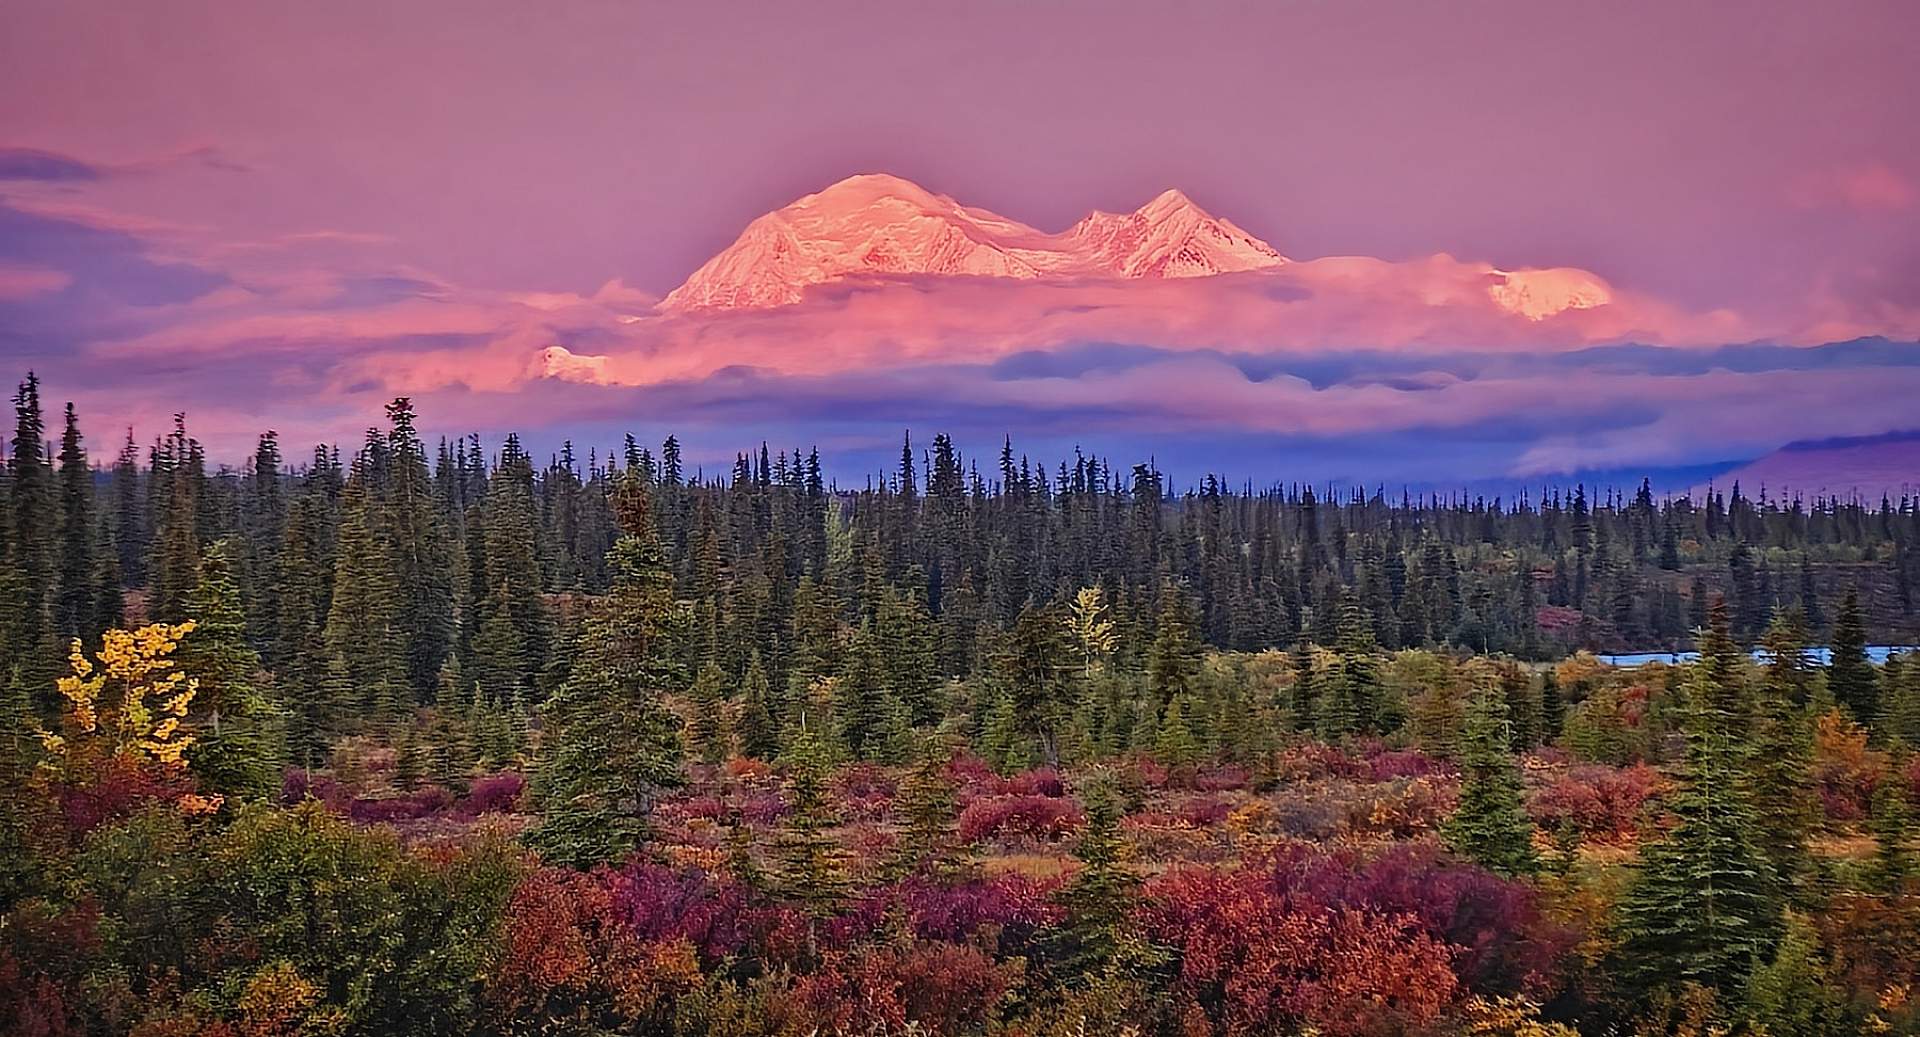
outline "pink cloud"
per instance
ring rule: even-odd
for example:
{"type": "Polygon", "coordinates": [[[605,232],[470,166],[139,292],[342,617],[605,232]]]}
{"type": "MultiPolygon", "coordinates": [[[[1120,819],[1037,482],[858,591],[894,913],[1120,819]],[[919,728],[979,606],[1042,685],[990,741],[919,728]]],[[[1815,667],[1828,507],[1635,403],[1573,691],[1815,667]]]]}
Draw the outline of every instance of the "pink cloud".
{"type": "Polygon", "coordinates": [[[71,276],[61,271],[37,267],[0,264],[0,300],[20,299],[61,290],[71,283],[71,276]]]}
{"type": "Polygon", "coordinates": [[[1862,164],[1832,168],[1803,177],[1795,186],[1792,197],[1803,207],[1839,206],[1863,212],[1895,212],[1911,209],[1920,198],[1920,192],[1910,178],[1882,162],[1870,162],[1862,164]]]}

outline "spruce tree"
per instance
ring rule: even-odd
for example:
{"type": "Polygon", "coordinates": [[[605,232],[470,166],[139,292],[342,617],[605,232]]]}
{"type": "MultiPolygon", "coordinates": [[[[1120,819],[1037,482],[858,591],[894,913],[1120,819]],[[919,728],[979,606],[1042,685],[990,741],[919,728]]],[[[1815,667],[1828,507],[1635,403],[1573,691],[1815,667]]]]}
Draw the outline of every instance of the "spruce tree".
{"type": "Polygon", "coordinates": [[[210,546],[202,560],[198,583],[185,608],[195,628],[180,642],[179,657],[182,668],[199,683],[192,707],[205,728],[189,750],[190,763],[205,788],[231,796],[257,800],[278,793],[281,759],[278,712],[259,688],[260,659],[246,639],[246,619],[232,575],[231,558],[235,545],[225,539],[210,546]]]}
{"type": "Polygon", "coordinates": [[[1202,652],[1194,633],[1190,607],[1184,594],[1178,586],[1169,581],[1162,584],[1153,637],[1147,656],[1148,687],[1161,707],[1191,690],[1193,681],[1199,671],[1202,652]]]}
{"type": "Polygon", "coordinates": [[[910,873],[926,865],[951,866],[957,805],[955,784],[947,774],[948,755],[939,741],[931,741],[922,751],[919,761],[901,785],[895,808],[904,823],[897,843],[892,869],[896,875],[910,873]]]}
{"type": "Polygon", "coordinates": [[[152,453],[150,488],[154,506],[152,556],[147,568],[149,574],[148,611],[156,620],[174,622],[183,617],[186,599],[195,586],[202,547],[201,513],[205,494],[204,459],[199,442],[186,434],[184,415],[176,414],[172,431],[152,453]]]}
{"type": "Polygon", "coordinates": [[[1920,653],[1910,651],[1890,659],[1882,668],[1881,716],[1877,726],[1889,742],[1898,741],[1911,748],[1920,746],[1920,653]]]}
{"type": "Polygon", "coordinates": [[[336,708],[357,708],[363,718],[385,722],[395,713],[406,679],[403,640],[397,627],[396,579],[391,567],[390,547],[376,502],[371,497],[371,478],[364,454],[344,488],[336,542],[332,593],[323,633],[327,661],[326,696],[336,708]]]}
{"type": "Polygon", "coordinates": [[[1914,871],[1910,845],[1912,834],[1911,807],[1904,780],[1908,753],[1902,751],[1894,754],[1890,773],[1874,792],[1868,825],[1875,839],[1876,851],[1869,870],[1870,883],[1874,891],[1886,895],[1903,894],[1914,871]]]}
{"type": "Polygon", "coordinates": [[[1012,774],[1030,767],[1033,762],[1034,748],[1017,713],[1013,695],[995,686],[984,693],[990,696],[984,714],[978,722],[978,738],[975,745],[980,755],[994,770],[1003,775],[1012,774]]]}
{"type": "Polygon", "coordinates": [[[726,674],[716,662],[708,662],[699,672],[688,694],[692,711],[687,733],[690,746],[702,761],[710,764],[719,763],[727,754],[728,731],[724,713],[724,689],[726,674]]]}
{"type": "Polygon", "coordinates": [[[622,861],[644,842],[652,809],[660,792],[683,783],[681,723],[664,703],[668,695],[685,686],[685,669],[679,662],[686,629],[686,613],[672,598],[673,579],[652,524],[643,489],[630,478],[622,488],[621,524],[625,532],[608,555],[612,591],[589,619],[579,659],[560,688],[541,710],[547,723],[534,793],[544,809],[542,822],[527,838],[549,861],[579,867],[622,861]]]}
{"type": "Polygon", "coordinates": [[[828,784],[833,762],[832,749],[816,729],[802,726],[785,756],[787,798],[790,809],[775,840],[775,887],[781,898],[801,905],[815,920],[837,912],[849,890],[848,853],[832,831],[836,821],[828,784]]]}
{"type": "Polygon", "coordinates": [[[1529,875],[1538,871],[1539,862],[1533,846],[1533,826],[1525,811],[1522,779],[1512,754],[1506,696],[1496,687],[1482,686],[1469,700],[1460,753],[1461,784],[1458,807],[1444,829],[1447,844],[1456,852],[1497,873],[1509,876],[1529,875]]]}
{"type": "Polygon", "coordinates": [[[330,736],[340,722],[335,703],[329,698],[324,624],[327,614],[328,563],[325,556],[324,503],[311,487],[290,509],[280,548],[277,638],[269,653],[280,700],[286,711],[288,751],[293,762],[310,769],[323,759],[330,736]]]}
{"type": "Polygon", "coordinates": [[[1183,694],[1175,697],[1168,703],[1159,723],[1153,754],[1163,766],[1176,771],[1188,771],[1199,762],[1201,752],[1199,742],[1188,719],[1188,697],[1183,694]]]}
{"type": "Polygon", "coordinates": [[[1074,851],[1080,867],[1058,898],[1066,913],[1066,923],[1058,930],[1049,949],[1059,971],[1066,977],[1091,978],[1114,966],[1128,949],[1128,920],[1135,905],[1140,879],[1128,864],[1126,844],[1118,829],[1124,812],[1119,794],[1105,783],[1096,783],[1084,792],[1086,822],[1074,851]]]}
{"type": "Polygon", "coordinates": [[[68,646],[57,638],[54,625],[53,578],[56,572],[55,499],[52,473],[45,457],[44,423],[37,377],[30,373],[15,394],[16,425],[7,466],[6,559],[0,570],[0,607],[8,629],[2,632],[6,653],[0,661],[9,660],[20,668],[20,678],[48,704],[68,646]]]}
{"type": "Polygon", "coordinates": [[[94,512],[92,474],[72,403],[65,410],[65,424],[59,456],[60,533],[58,579],[53,607],[53,632],[64,643],[77,637],[90,643],[96,641],[101,631],[95,625],[100,614],[96,602],[99,576],[94,555],[98,533],[94,512]]]}
{"type": "Polygon", "coordinates": [[[539,526],[532,465],[516,438],[510,435],[483,502],[484,556],[488,594],[500,593],[509,621],[514,625],[524,652],[525,669],[518,684],[529,689],[547,664],[552,640],[552,620],[542,593],[543,580],[538,553],[539,526]]]}
{"type": "Polygon", "coordinates": [[[1757,841],[1783,888],[1792,889],[1807,863],[1806,842],[1817,815],[1811,771],[1814,731],[1803,705],[1809,698],[1804,636],[1795,618],[1789,614],[1776,618],[1764,638],[1769,661],[1758,694],[1749,768],[1754,808],[1758,819],[1757,841]]]}
{"type": "Polygon", "coordinates": [[[1831,645],[1831,658],[1828,670],[1828,687],[1835,701],[1849,710],[1856,721],[1867,725],[1878,717],[1877,683],[1871,663],[1867,660],[1865,620],[1856,589],[1850,588],[1844,598],[1835,621],[1831,645]]]}
{"type": "Polygon", "coordinates": [[[389,549],[395,589],[394,618],[396,636],[402,637],[405,677],[413,699],[430,700],[453,639],[453,573],[447,533],[439,518],[423,445],[416,430],[411,402],[403,396],[389,404],[386,411],[391,424],[388,442],[390,472],[383,504],[385,540],[389,549]]]}
{"type": "Polygon", "coordinates": [[[776,710],[772,707],[770,682],[762,664],[760,653],[756,649],[750,656],[748,667],[741,681],[742,703],[740,725],[741,752],[746,756],[769,762],[779,753],[780,733],[776,710]]]}
{"type": "Polygon", "coordinates": [[[1722,684],[1736,679],[1708,661],[1732,651],[1726,608],[1717,602],[1710,612],[1702,662],[1695,667],[1684,707],[1685,758],[1673,776],[1675,788],[1667,803],[1675,819],[1669,831],[1643,848],[1640,870],[1620,906],[1620,972],[1636,990],[1670,989],[1688,981],[1727,994],[1740,989],[1755,966],[1770,958],[1781,915],[1772,868],[1758,844],[1743,746],[1730,734],[1737,720],[1729,706],[1741,700],[1738,691],[1722,684]]]}

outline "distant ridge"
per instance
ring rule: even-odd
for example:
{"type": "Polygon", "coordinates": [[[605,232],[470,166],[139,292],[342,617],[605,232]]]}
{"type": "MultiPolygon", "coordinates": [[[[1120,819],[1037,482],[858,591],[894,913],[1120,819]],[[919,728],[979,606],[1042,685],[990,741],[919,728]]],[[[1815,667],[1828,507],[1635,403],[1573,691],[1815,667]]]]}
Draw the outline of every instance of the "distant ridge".
{"type": "Polygon", "coordinates": [[[752,221],[730,246],[710,259],[662,301],[665,310],[761,308],[799,302],[806,287],[852,276],[942,275],[1020,279],[1095,277],[1139,279],[1196,277],[1276,267],[1290,262],[1273,247],[1230,221],[1206,212],[1180,191],[1169,189],[1129,214],[1094,211],[1064,231],[1053,235],[983,209],[965,206],[904,179],[886,174],[863,174],[847,178],[752,221]]]}
{"type": "Polygon", "coordinates": [[[1902,496],[1920,494],[1920,430],[1901,430],[1881,434],[1796,441],[1716,477],[1712,485],[1725,489],[1737,481],[1749,497],[1764,488],[1770,497],[1856,496],[1872,502],[1884,497],[1897,503],[1902,496]]]}

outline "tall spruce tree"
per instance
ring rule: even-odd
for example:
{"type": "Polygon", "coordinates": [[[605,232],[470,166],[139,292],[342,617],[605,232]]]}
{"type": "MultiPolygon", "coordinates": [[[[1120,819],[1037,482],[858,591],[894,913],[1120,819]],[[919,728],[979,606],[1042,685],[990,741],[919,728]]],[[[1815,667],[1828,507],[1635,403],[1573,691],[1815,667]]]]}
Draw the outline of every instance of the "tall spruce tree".
{"type": "Polygon", "coordinates": [[[687,611],[673,600],[673,577],[653,525],[645,491],[634,477],[624,477],[618,506],[622,534],[608,557],[612,591],[588,619],[580,655],[566,680],[542,709],[547,735],[535,779],[534,793],[543,807],[543,819],[527,840],[551,862],[580,867],[623,860],[643,843],[658,794],[683,782],[681,723],[664,700],[687,685],[681,658],[687,629],[687,611]]]}
{"type": "Polygon", "coordinates": [[[411,401],[403,396],[387,406],[391,428],[388,438],[390,472],[386,488],[384,532],[389,547],[396,594],[394,615],[397,635],[403,638],[405,677],[413,697],[423,701],[431,698],[453,641],[453,573],[447,531],[441,523],[422,441],[417,431],[411,401]]]}
{"type": "Polygon", "coordinates": [[[1815,819],[1816,804],[1811,773],[1813,727],[1805,707],[1810,698],[1811,674],[1805,658],[1805,636],[1796,616],[1790,613],[1777,617],[1764,638],[1768,662],[1756,699],[1750,770],[1753,804],[1758,819],[1757,842],[1783,888],[1792,890],[1807,864],[1806,843],[1815,819]]]}
{"type": "Polygon", "coordinates": [[[332,594],[323,634],[326,653],[327,697],[338,708],[356,708],[363,719],[385,722],[397,712],[405,684],[404,643],[398,628],[397,587],[391,564],[391,551],[379,506],[371,495],[371,476],[363,455],[343,491],[336,543],[332,594]]]}
{"type": "Polygon", "coordinates": [[[1728,683],[1740,679],[1710,661],[1733,652],[1726,607],[1716,602],[1710,610],[1702,661],[1694,667],[1684,709],[1685,759],[1673,774],[1674,791],[1667,801],[1674,823],[1664,835],[1644,848],[1641,866],[1620,907],[1619,971],[1636,990],[1670,989],[1686,981],[1727,994],[1740,990],[1755,966],[1769,959],[1782,922],[1773,868],[1757,843],[1757,821],[1750,797],[1746,749],[1733,735],[1739,720],[1733,708],[1744,696],[1728,683]]]}
{"type": "Polygon", "coordinates": [[[93,479],[73,405],[67,405],[59,455],[59,565],[53,605],[53,632],[62,643],[77,638],[91,642],[97,639],[101,631],[95,626],[100,616],[96,596],[101,590],[95,557],[98,530],[94,514],[93,479]]]}
{"type": "Polygon", "coordinates": [[[1874,672],[1865,652],[1867,638],[1864,616],[1856,589],[1849,587],[1836,617],[1831,644],[1831,657],[1828,669],[1828,687],[1835,701],[1849,710],[1856,721],[1866,725],[1878,717],[1877,684],[1874,672]]]}
{"type": "Polygon", "coordinates": [[[0,609],[6,609],[5,661],[19,670],[18,679],[38,691],[43,702],[49,702],[65,651],[55,632],[53,591],[56,568],[55,504],[52,470],[47,462],[44,423],[37,377],[30,373],[14,395],[16,422],[8,464],[6,561],[0,572],[0,609]]]}
{"type": "Polygon", "coordinates": [[[1469,699],[1460,754],[1461,786],[1458,807],[1444,829],[1447,843],[1454,851],[1495,872],[1511,877],[1536,873],[1540,864],[1533,847],[1533,826],[1525,811],[1522,781],[1511,750],[1507,697],[1498,687],[1483,683],[1469,699]]]}
{"type": "Polygon", "coordinates": [[[199,683],[193,706],[204,728],[190,749],[191,765],[205,788],[230,796],[257,800],[278,792],[281,755],[277,712],[259,688],[260,658],[246,640],[246,621],[232,573],[230,558],[236,546],[229,541],[216,541],[204,555],[195,592],[188,598],[187,615],[195,627],[180,644],[181,667],[199,683]]]}

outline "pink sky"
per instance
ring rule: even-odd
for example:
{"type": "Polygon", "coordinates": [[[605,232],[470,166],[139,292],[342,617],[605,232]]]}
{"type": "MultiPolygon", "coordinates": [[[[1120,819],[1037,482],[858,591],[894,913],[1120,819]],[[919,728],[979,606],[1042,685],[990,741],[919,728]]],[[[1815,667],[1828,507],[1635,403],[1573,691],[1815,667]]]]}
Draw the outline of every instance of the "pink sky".
{"type": "MultiPolygon", "coordinates": [[[[853,172],[881,169],[1051,231],[1096,208],[1125,212],[1170,185],[1297,258],[1361,255],[1424,265],[1435,252],[1505,268],[1570,266],[1594,271],[1689,345],[1767,336],[1806,343],[1878,331],[1911,338],[1920,309],[1920,61],[1920,7],[1904,0],[1716,4],[1375,0],[1250,3],[512,3],[98,3],[85,0],[9,0],[0,30],[0,149],[37,162],[35,175],[0,182],[0,204],[111,236],[71,248],[123,248],[206,272],[208,283],[120,321],[87,309],[86,351],[119,359],[167,348],[246,358],[303,399],[280,412],[269,398],[207,417],[235,428],[269,422],[318,434],[366,423],[380,393],[439,390],[470,366],[489,373],[458,387],[488,393],[556,334],[617,338],[617,317],[663,295],[756,216],[853,172]],[[356,342],[413,335],[406,348],[365,356],[356,342]],[[353,362],[315,373],[323,339],[353,362]]],[[[1210,323],[1174,300],[1098,325],[979,327],[939,311],[916,327],[916,301],[889,309],[887,336],[951,333],[922,359],[1068,347],[1091,332],[1176,348],[1407,345],[1516,347],[1508,332],[1427,320],[1343,324],[1326,306],[1264,338],[1257,306],[1210,323]]],[[[67,328],[38,303],[93,301],[85,274],[33,252],[34,243],[0,251],[0,358],[58,370],[67,328]]],[[[677,326],[638,343],[596,347],[620,366],[702,377],[733,363],[816,377],[819,364],[783,367],[777,342],[797,328],[832,341],[837,309],[742,337],[677,326]]],[[[1540,348],[1651,337],[1629,322],[1580,335],[1542,329],[1540,348]]],[[[135,411],[140,386],[71,385],[51,389],[135,411]]],[[[845,370],[870,373],[894,338],[844,345],[845,370]]],[[[1863,432],[1840,415],[1806,434],[1863,432]]],[[[156,373],[153,412],[177,406],[156,373]]],[[[1540,457],[1541,444],[1516,441],[1514,457],[1540,457]]]]}
{"type": "Polygon", "coordinates": [[[1912,59],[1920,17],[1909,2],[1590,3],[1400,0],[1198,4],[1071,2],[702,4],[415,2],[106,4],[72,0],[11,0],[0,42],[0,132],[9,144],[132,163],[203,146],[260,172],[250,177],[158,177],[125,189],[130,206],[249,237],[325,230],[391,235],[394,256],[480,288],[586,290],[612,277],[663,293],[756,215],[857,170],[883,169],[1042,227],[1060,228],[1092,206],[1124,211],[1172,184],[1295,255],[1366,254],[1397,259],[1439,251],[1519,265],[1582,266],[1696,306],[1760,305],[1816,275],[1920,291],[1913,180],[1920,169],[1920,63],[1912,59]]]}

